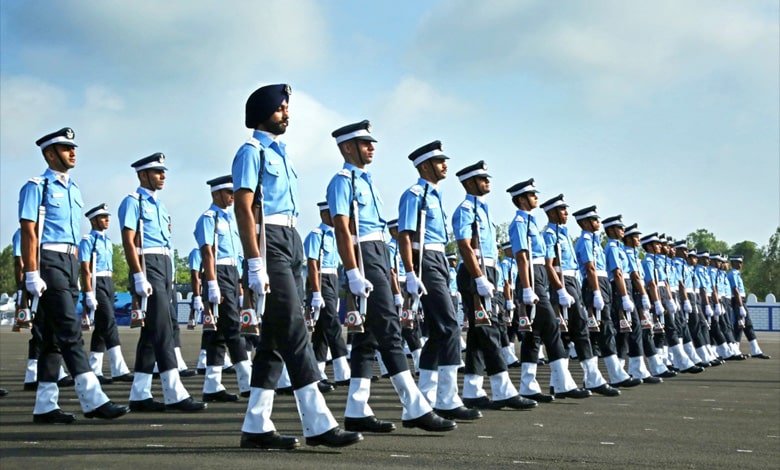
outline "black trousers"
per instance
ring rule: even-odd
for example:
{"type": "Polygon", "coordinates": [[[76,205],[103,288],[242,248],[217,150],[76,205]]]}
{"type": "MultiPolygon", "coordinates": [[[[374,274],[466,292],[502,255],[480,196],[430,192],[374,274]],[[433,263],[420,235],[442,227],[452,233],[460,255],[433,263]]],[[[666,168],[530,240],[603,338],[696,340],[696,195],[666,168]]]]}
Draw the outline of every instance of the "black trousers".
{"type": "MultiPolygon", "coordinates": [[[[612,282],[612,307],[611,312],[613,324],[618,325],[616,336],[616,344],[618,348],[618,355],[620,358],[631,357],[640,357],[644,355],[641,325],[637,309],[635,308],[630,312],[623,312],[627,319],[631,321],[631,331],[626,333],[619,332],[619,319],[622,309],[622,299],[615,285],[614,279],[612,282]]],[[[633,288],[630,279],[624,279],[627,295],[633,300],[633,288]]]]}
{"type": "Polygon", "coordinates": [[[94,315],[94,327],[90,342],[90,351],[101,353],[116,346],[120,346],[120,340],[115,317],[114,306],[115,287],[112,278],[108,276],[101,276],[99,277],[93,277],[93,281],[95,289],[96,298],[98,305],[94,315]]]}
{"type": "Polygon", "coordinates": [[[353,378],[369,378],[373,375],[374,353],[378,350],[390,376],[409,370],[408,363],[402,347],[402,330],[399,316],[396,310],[390,285],[391,279],[389,254],[385,243],[381,241],[360,242],[366,279],[373,284],[373,290],[368,297],[366,318],[364,324],[365,331],[354,335],[352,345],[350,365],[353,378]]]}
{"type": "Polygon", "coordinates": [[[170,295],[169,312],[170,310],[172,330],[173,334],[174,346],[181,349],[180,326],[178,320],[178,306],[177,295],[173,281],[173,272],[172,270],[170,290],[169,288],[170,295]]]}
{"type": "MultiPolygon", "coordinates": [[[[601,322],[600,331],[591,333],[591,342],[594,346],[594,354],[600,357],[605,357],[617,354],[616,339],[616,330],[611,317],[612,291],[610,283],[606,276],[598,276],[598,283],[605,305],[601,315],[601,322]],[[592,341],[595,336],[596,341],[592,341]]],[[[589,311],[593,309],[593,304],[594,292],[586,281],[583,285],[582,294],[586,307],[589,311]]]]}
{"type": "Polygon", "coordinates": [[[79,266],[75,256],[48,250],[40,250],[39,274],[48,287],[40,298],[38,309],[34,319],[36,331],[40,333],[40,353],[38,359],[38,380],[42,382],[57,382],[61,361],[64,361],[71,375],[75,376],[91,371],[85,350],[81,329],[80,316],[76,314],[76,303],[78,299],[78,280],[79,266]]]}
{"type": "Polygon", "coordinates": [[[170,259],[164,255],[145,255],[146,268],[147,272],[146,276],[153,289],[152,295],[148,297],[146,316],[140,335],[136,351],[135,370],[142,373],[153,374],[155,360],[161,373],[177,368],[171,311],[172,267],[170,259]]]}
{"type": "MultiPolygon", "coordinates": [[[[231,359],[237,363],[248,359],[245,343],[240,333],[239,302],[239,277],[238,270],[235,266],[223,265],[216,265],[216,276],[223,302],[219,303],[216,330],[208,337],[205,346],[207,357],[207,366],[224,366],[225,354],[227,349],[230,353],[231,359]]],[[[208,299],[208,287],[204,284],[202,294],[204,298],[208,299]]]]}
{"type": "Polygon", "coordinates": [[[692,341],[692,335],[686,319],[687,314],[683,311],[684,306],[683,305],[682,297],[679,292],[673,292],[672,296],[680,306],[680,310],[675,313],[674,317],[677,330],[679,333],[679,337],[682,338],[684,344],[692,341]]]}
{"type": "MultiPolygon", "coordinates": [[[[740,343],[743,331],[748,341],[756,340],[756,336],[750,315],[746,307],[746,316],[744,320],[744,327],[739,324],[740,315],[739,314],[739,304],[737,299],[733,297],[732,303],[734,318],[733,329],[735,341],[740,343]]],[[[744,306],[745,299],[743,296],[742,301],[744,306]]]]}
{"type": "Polygon", "coordinates": [[[509,329],[511,326],[507,320],[505,305],[505,298],[503,291],[497,290],[497,291],[493,298],[494,308],[494,312],[498,312],[496,316],[496,322],[498,326],[500,337],[500,343],[502,348],[506,347],[510,345],[509,333],[509,329]]]}
{"type": "Polygon", "coordinates": [[[707,344],[709,344],[709,329],[705,320],[704,314],[702,311],[700,301],[700,297],[698,293],[687,293],[692,306],[692,312],[688,316],[688,328],[691,333],[693,343],[695,348],[698,348],[707,344]]]}
{"type": "Polygon", "coordinates": [[[304,259],[302,243],[299,234],[294,228],[266,224],[266,259],[271,292],[266,295],[266,306],[262,321],[260,339],[253,362],[251,386],[268,389],[275,389],[283,368],[282,359],[286,365],[293,388],[297,389],[320,380],[320,374],[308,336],[302,312],[303,304],[300,294],[303,288],[303,279],[301,275],[304,259]]]}
{"type": "MultiPolygon", "coordinates": [[[[423,345],[420,357],[420,368],[428,370],[435,370],[440,366],[460,365],[461,361],[460,346],[460,330],[455,311],[450,300],[448,263],[443,252],[424,251],[423,260],[422,281],[426,288],[427,292],[421,299],[428,327],[428,341],[423,345]]],[[[419,265],[414,267],[419,270],[419,265]]]]}
{"type": "MultiPolygon", "coordinates": [[[[479,301],[475,282],[462,263],[458,270],[456,279],[458,290],[461,294],[464,314],[468,321],[469,327],[466,340],[465,369],[466,374],[482,375],[486,374],[491,376],[508,370],[501,350],[500,335],[495,317],[491,316],[491,325],[475,326],[475,305],[479,301]]],[[[490,282],[495,283],[496,277],[496,271],[494,267],[486,267],[485,275],[490,282]]]]}
{"type": "Polygon", "coordinates": [[[730,298],[721,297],[721,306],[724,313],[720,316],[721,330],[729,343],[736,342],[733,330],[733,314],[731,305],[732,303],[730,298]]]}
{"type": "MultiPolygon", "coordinates": [[[[337,308],[339,286],[337,274],[322,274],[320,283],[321,295],[326,305],[320,311],[319,318],[314,327],[311,340],[317,362],[326,362],[328,349],[330,349],[332,358],[335,359],[346,355],[346,346],[342,334],[342,326],[339,320],[337,308]]],[[[309,297],[309,305],[311,300],[309,297]]]]}
{"type": "Polygon", "coordinates": [[[634,289],[632,284],[632,295],[633,301],[636,307],[637,317],[639,320],[639,324],[634,324],[632,328],[632,335],[636,334],[634,328],[638,326],[639,328],[639,335],[642,346],[643,353],[647,358],[657,354],[657,349],[654,343],[653,338],[652,327],[647,329],[641,328],[641,321],[642,317],[638,310],[642,303],[642,297],[639,291],[634,289]]]}
{"type": "MultiPolygon", "coordinates": [[[[568,338],[574,343],[574,347],[579,361],[583,361],[594,357],[587,324],[588,314],[582,300],[581,293],[582,289],[578,279],[574,276],[565,276],[564,281],[564,285],[567,293],[575,299],[575,304],[568,308],[568,338]]],[[[551,302],[554,306],[559,306],[557,292],[553,292],[552,287],[549,294],[551,302]]]]}
{"type": "MultiPolygon", "coordinates": [[[[411,328],[402,327],[402,337],[411,352],[422,348],[422,344],[421,337],[423,333],[422,325],[426,323],[421,319],[425,314],[425,310],[421,305],[421,315],[416,318],[411,328]]],[[[406,292],[405,281],[399,278],[399,288],[402,293],[406,292]]]]}
{"type": "MultiPolygon", "coordinates": [[[[532,323],[532,332],[523,332],[520,350],[520,362],[525,363],[536,363],[538,359],[539,347],[539,341],[544,343],[547,356],[550,362],[567,357],[566,353],[561,340],[559,326],[548,293],[549,289],[546,269],[544,265],[536,264],[531,266],[534,271],[534,291],[539,298],[535,308],[535,313],[532,323]]],[[[515,292],[522,293],[522,288],[518,276],[515,292]]],[[[524,304],[522,308],[527,308],[524,304]]]]}

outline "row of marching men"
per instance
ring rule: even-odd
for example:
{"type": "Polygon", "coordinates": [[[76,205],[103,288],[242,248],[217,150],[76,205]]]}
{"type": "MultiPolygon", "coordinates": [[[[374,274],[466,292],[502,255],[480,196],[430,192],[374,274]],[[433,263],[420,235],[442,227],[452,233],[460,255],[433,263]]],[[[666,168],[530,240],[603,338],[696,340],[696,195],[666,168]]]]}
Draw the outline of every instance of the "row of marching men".
{"type": "MultiPolygon", "coordinates": [[[[617,352],[630,333],[617,330],[622,321],[636,326],[626,255],[596,243],[599,220],[594,207],[575,215],[584,230],[573,253],[584,276],[582,293],[571,267],[564,264],[563,243],[549,240],[550,228],[541,231],[530,211],[539,205],[533,179],[508,189],[518,211],[510,227],[511,251],[518,267],[514,290],[505,291],[504,314],[493,307],[498,260],[495,227],[487,202],[491,178],[483,161],[469,166],[456,173],[466,193],[451,219],[462,263],[455,278],[468,324],[462,395],[458,389],[457,373],[461,364],[460,329],[449,291],[446,221],[439,184],[447,175],[447,159],[438,141],[423,146],[408,156],[419,173],[418,181],[403,193],[399,205],[397,252],[406,274],[403,284],[393,273],[385,237],[386,221],[380,197],[367,167],[374,160],[375,142],[368,120],[342,127],[332,133],[345,165],[331,178],[321,210],[320,247],[305,254],[296,226],[300,206],[295,168],[281,139],[289,124],[289,85],[264,86],[251,94],[246,104],[245,123],[254,133],[236,152],[230,177],[210,181],[214,205],[197,221],[195,234],[202,256],[202,283],[222,346],[207,352],[207,374],[217,374],[220,352],[229,348],[233,361],[249,377],[248,398],[240,445],[251,449],[291,449],[301,445],[296,437],[278,434],[271,418],[275,393],[285,369],[299,410],[307,445],[348,446],[363,440],[363,432],[393,432],[395,423],[377,418],[369,405],[375,353],[379,353],[402,406],[402,426],[432,432],[454,431],[458,420],[480,419],[480,408],[527,409],[557,398],[585,398],[594,393],[617,395],[616,387],[635,385],[654,374],[631,377],[620,364],[617,352]],[[320,389],[322,373],[309,340],[302,299],[301,267],[307,262],[314,317],[328,308],[330,266],[323,262],[327,245],[337,252],[347,277],[347,328],[354,333],[349,363],[349,388],[342,430],[329,409],[320,389]],[[404,328],[417,311],[424,311],[429,335],[419,355],[420,381],[414,381],[402,345],[404,328]],[[501,348],[501,323],[522,325],[520,389],[511,382],[501,348]],[[585,375],[585,387],[578,387],[571,376],[550,291],[561,309],[585,375]],[[241,327],[240,311],[256,312],[248,324],[261,323],[251,366],[244,349],[229,344],[241,327]],[[543,394],[535,376],[540,342],[546,347],[555,395],[543,394]],[[599,331],[594,340],[610,374],[609,384],[599,373],[587,325],[593,316],[599,331]],[[238,263],[232,252],[239,241],[244,255],[244,295],[240,307],[238,263]],[[482,377],[488,376],[492,396],[488,399],[482,377]],[[228,199],[234,202],[234,213],[227,211],[228,199]],[[324,232],[330,230],[332,238],[326,244],[324,232]]],[[[80,193],[66,173],[76,165],[72,130],[67,129],[38,141],[49,167],[44,176],[25,185],[19,199],[26,290],[39,301],[34,322],[41,327],[42,342],[38,392],[34,420],[38,422],[71,422],[73,416],[58,409],[56,392],[42,395],[41,390],[57,391],[53,365],[61,355],[74,378],[85,416],[111,419],[129,412],[200,411],[206,403],[194,400],[182,384],[176,361],[171,302],[170,216],[160,198],[167,170],[163,154],[155,154],[133,163],[141,186],[121,202],[118,216],[137,305],[134,321],[142,321],[129,408],[107,398],[83,351],[75,310],[77,222],[82,204],[80,193]],[[152,398],[151,383],[155,362],[161,375],[164,403],[152,398]],[[45,193],[48,184],[56,185],[57,196],[45,193]]],[[[629,342],[629,358],[655,357],[642,328],[638,339],[629,342]],[[632,354],[632,345],[643,348],[639,356],[632,354]]],[[[558,212],[551,235],[559,237],[567,214],[561,197],[558,212]]],[[[638,301],[662,299],[658,286],[645,292],[640,282],[638,301]]],[[[652,359],[660,375],[672,373],[652,359]]],[[[666,329],[675,312],[664,310],[666,329]]],[[[218,384],[211,394],[225,392],[218,384]]],[[[696,365],[679,370],[694,372],[696,365]]]]}

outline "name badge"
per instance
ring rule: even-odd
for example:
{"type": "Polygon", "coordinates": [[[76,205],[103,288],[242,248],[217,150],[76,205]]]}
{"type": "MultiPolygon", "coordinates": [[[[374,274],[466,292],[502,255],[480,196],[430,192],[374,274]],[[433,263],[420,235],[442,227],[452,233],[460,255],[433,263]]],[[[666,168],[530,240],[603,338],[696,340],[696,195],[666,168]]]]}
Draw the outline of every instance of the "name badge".
{"type": "Polygon", "coordinates": [[[65,196],[65,194],[63,193],[59,193],[53,192],[52,194],[52,198],[61,198],[65,196]]]}
{"type": "Polygon", "coordinates": [[[282,161],[278,160],[271,159],[270,161],[269,159],[269,164],[272,165],[278,165],[282,163],[280,162],[282,161]]]}
{"type": "Polygon", "coordinates": [[[149,208],[145,208],[144,211],[146,213],[153,213],[154,211],[153,209],[149,208]]]}

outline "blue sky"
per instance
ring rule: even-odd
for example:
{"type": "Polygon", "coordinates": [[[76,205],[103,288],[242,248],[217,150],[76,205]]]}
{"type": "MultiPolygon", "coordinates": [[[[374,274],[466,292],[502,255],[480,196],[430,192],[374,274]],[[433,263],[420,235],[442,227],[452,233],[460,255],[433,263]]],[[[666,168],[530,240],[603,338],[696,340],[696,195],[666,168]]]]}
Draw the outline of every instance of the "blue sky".
{"type": "MultiPolygon", "coordinates": [[[[157,151],[165,152],[170,170],[162,196],[173,216],[174,246],[186,254],[194,245],[192,227],[211,201],[205,181],[228,172],[235,151],[250,133],[243,126],[244,103],[250,92],[265,83],[291,83],[291,126],[284,138],[299,170],[302,207],[299,230],[303,236],[319,222],[315,205],[342,162],[329,132],[347,123],[370,119],[379,142],[372,172],[385,201],[386,218],[396,217],[398,197],[418,177],[406,155],[421,145],[439,138],[450,158],[450,177],[442,183],[445,207],[451,213],[464,195],[454,172],[483,158],[495,178],[489,200],[495,220],[510,221],[514,211],[505,188],[534,176],[543,200],[563,192],[574,210],[595,203],[603,217],[619,213],[646,232],[661,231],[680,237],[704,227],[731,244],[747,239],[764,245],[780,222],[780,41],[778,1],[468,1],[228,1],[1,1],[0,8],[0,245],[7,246],[16,227],[18,191],[25,180],[42,172],[45,164],[33,141],[66,125],[75,128],[79,160],[72,174],[81,187],[87,208],[106,201],[114,212],[122,198],[138,185],[129,163],[157,151]]],[[[113,224],[110,234],[119,243],[119,229],[113,224]]]]}

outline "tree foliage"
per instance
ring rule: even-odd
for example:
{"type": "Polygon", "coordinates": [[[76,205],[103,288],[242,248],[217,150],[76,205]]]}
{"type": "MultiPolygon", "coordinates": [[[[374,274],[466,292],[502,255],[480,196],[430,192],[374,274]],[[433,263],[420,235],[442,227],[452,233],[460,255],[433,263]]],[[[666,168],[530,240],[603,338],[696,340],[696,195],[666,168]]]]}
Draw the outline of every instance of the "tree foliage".
{"type": "Polygon", "coordinates": [[[9,244],[7,247],[0,252],[0,293],[11,293],[16,291],[16,282],[14,278],[14,265],[12,249],[12,245],[9,244]]]}

